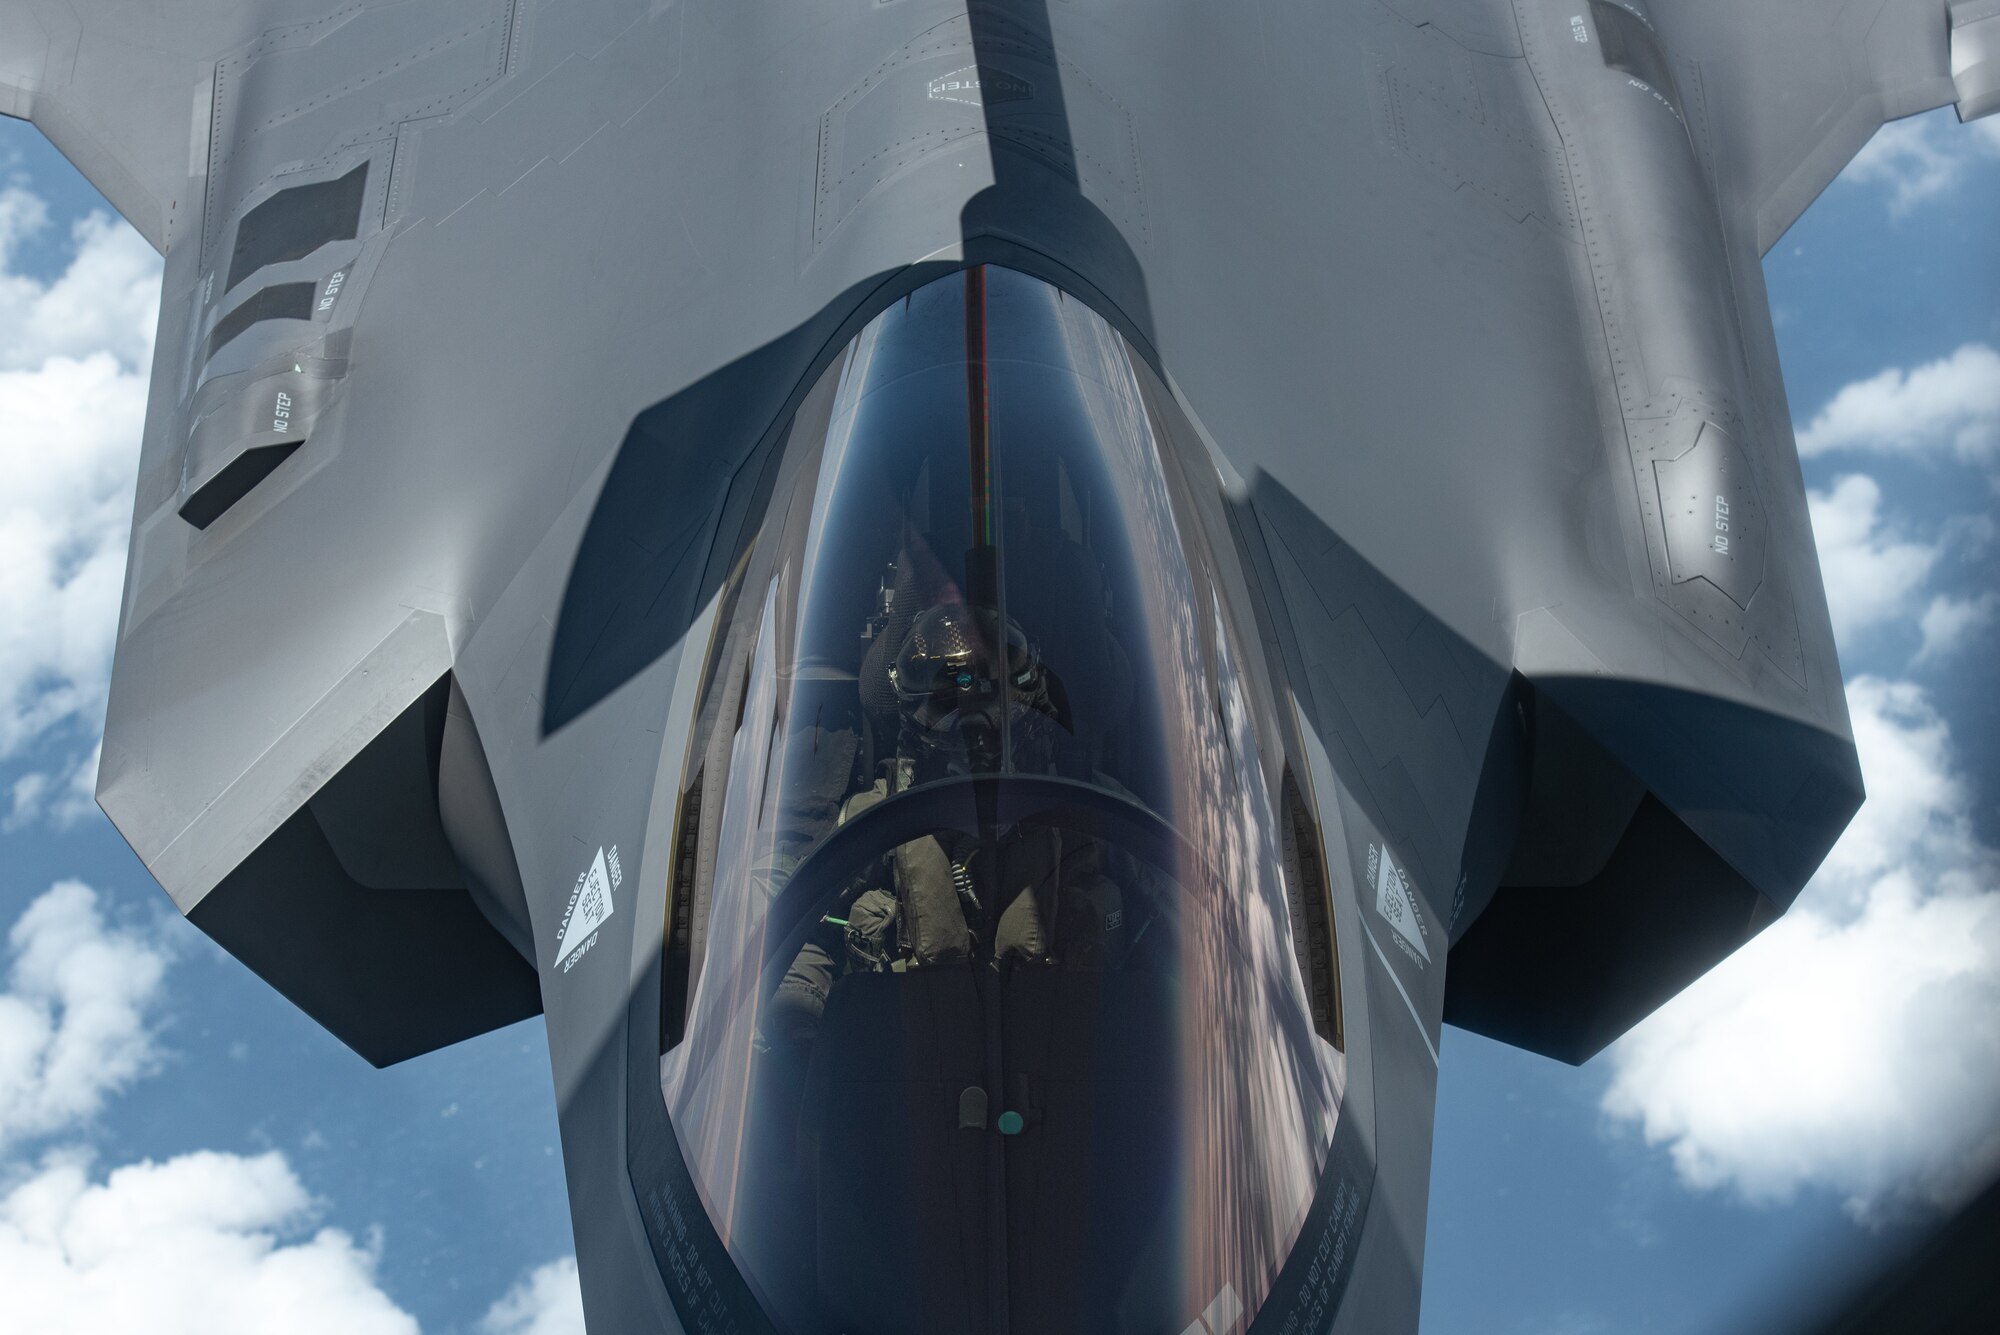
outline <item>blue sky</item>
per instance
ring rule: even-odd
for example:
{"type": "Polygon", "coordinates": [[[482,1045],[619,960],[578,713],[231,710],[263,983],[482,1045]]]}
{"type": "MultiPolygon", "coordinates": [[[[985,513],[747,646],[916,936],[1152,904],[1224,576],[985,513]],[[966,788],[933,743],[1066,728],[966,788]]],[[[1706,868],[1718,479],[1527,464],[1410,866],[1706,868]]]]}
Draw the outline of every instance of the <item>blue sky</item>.
{"type": "MultiPolygon", "coordinates": [[[[1574,1070],[1457,1031],[1445,1035],[1425,1290],[1424,1335],[1576,1335],[1757,1329],[1853,1265],[1882,1254],[1971,1189],[2000,1158],[1999,694],[1993,691],[1996,480],[2000,473],[2000,134],[1938,113],[1888,128],[1769,256],[1766,270],[1871,793],[1870,806],[1790,917],[1597,1061],[1574,1070]]],[[[89,800],[156,299],[157,260],[29,126],[0,120],[0,594],[0,957],[0,1285],[52,1331],[269,1329],[551,1335],[581,1330],[546,1053],[538,1020],[381,1072],[373,1071],[184,924],[89,800]],[[256,1300],[252,1325],[226,1305],[256,1300]]]]}

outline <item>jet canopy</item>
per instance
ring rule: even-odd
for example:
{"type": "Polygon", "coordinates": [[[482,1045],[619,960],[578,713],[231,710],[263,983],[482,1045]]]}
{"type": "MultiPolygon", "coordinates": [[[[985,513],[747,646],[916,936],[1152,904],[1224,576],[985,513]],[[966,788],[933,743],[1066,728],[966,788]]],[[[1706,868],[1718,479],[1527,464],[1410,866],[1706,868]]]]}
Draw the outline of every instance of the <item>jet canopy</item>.
{"type": "Polygon", "coordinates": [[[1294,954],[1276,821],[1238,651],[1124,343],[1095,313],[1035,279],[989,267],[930,284],[878,318],[846,353],[825,429],[788,447],[807,452],[776,500],[715,649],[697,819],[680,836],[699,840],[680,963],[664,970],[680,1036],[662,1057],[662,1088],[681,1151],[716,1232],[775,1329],[800,1335],[921,1335],[1124,1331],[1178,1335],[1204,1309],[1255,1312],[1297,1237],[1328,1149],[1343,1081],[1340,1055],[1318,1035],[1294,954]]]}

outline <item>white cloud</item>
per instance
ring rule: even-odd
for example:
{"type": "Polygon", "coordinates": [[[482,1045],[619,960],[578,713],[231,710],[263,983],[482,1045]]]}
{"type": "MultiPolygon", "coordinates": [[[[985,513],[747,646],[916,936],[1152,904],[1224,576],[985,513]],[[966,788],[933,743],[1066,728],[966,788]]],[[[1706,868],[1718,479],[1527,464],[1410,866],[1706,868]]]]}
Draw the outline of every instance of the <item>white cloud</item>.
{"type": "Polygon", "coordinates": [[[62,274],[48,282],[15,271],[18,242],[47,225],[45,208],[36,196],[16,186],[0,189],[0,476],[7,480],[0,492],[0,759],[66,723],[90,737],[77,748],[87,752],[100,721],[117,618],[158,297],[159,260],[129,226],[94,214],[73,228],[74,256],[62,274]]]}
{"type": "Polygon", "coordinates": [[[65,271],[48,282],[15,270],[21,242],[48,227],[46,205],[29,190],[13,184],[0,190],[0,370],[35,370],[53,358],[81,360],[101,352],[144,373],[149,366],[157,317],[161,272],[161,259],[127,223],[97,212],[74,224],[70,238],[75,251],[65,271]]]}
{"type": "Polygon", "coordinates": [[[158,1060],[146,1012],[158,997],[167,959],[164,949],[141,936],[107,927],[92,888],[74,880],[59,882],[30,904],[8,933],[12,961],[6,990],[0,993],[0,1150],[14,1142],[65,1130],[98,1114],[106,1098],[146,1073],[158,1060]]]}
{"type": "Polygon", "coordinates": [[[2000,158],[2000,128],[1990,121],[1975,122],[1971,127],[1959,125],[1948,110],[1883,124],[1842,173],[1843,180],[1888,188],[1891,212],[1900,217],[1922,202],[1949,194],[1982,162],[2000,158]]]}
{"type": "Polygon", "coordinates": [[[1915,660],[1920,663],[1934,661],[1955,651],[1974,633],[1992,623],[1996,610],[2000,610],[2000,595],[1989,592],[1978,596],[1962,598],[1949,595],[1938,595],[1932,599],[1919,620],[1922,641],[1915,660]]]}
{"type": "Polygon", "coordinates": [[[1805,1187],[1836,1191],[1859,1219],[1878,1218],[1914,1205],[1950,1207],[1978,1188],[2000,1164],[2000,888],[1995,855],[1971,833],[1969,791],[1951,767],[1949,730],[1917,686],[1861,677],[1848,686],[1869,802],[1788,914],[1634,1030],[1610,1054],[1613,1077],[1602,1106],[1615,1118],[1638,1122],[1648,1143],[1667,1146],[1680,1177],[1698,1188],[1727,1188],[1752,1201],[1782,1201],[1805,1187]]]}
{"type": "MultiPolygon", "coordinates": [[[[417,1322],[393,1303],[375,1281],[380,1245],[362,1247],[341,1229],[310,1229],[317,1206],[280,1152],[249,1156],[205,1151],[118,1167],[96,1180],[85,1152],[73,1146],[52,1150],[32,1165],[0,1155],[0,1286],[7,1330],[32,1335],[95,1335],[107,1331],[170,1335],[417,1335],[417,1322]]],[[[161,993],[168,952],[145,936],[108,927],[89,886],[64,880],[31,902],[7,934],[12,961],[0,1000],[0,1152],[33,1138],[73,1133],[100,1112],[107,1098],[159,1065],[147,1014],[161,993]]]]}
{"type": "Polygon", "coordinates": [[[1830,490],[1808,492],[1808,505],[1836,639],[1844,651],[1852,650],[1863,633],[1891,623],[1913,623],[1921,638],[1912,664],[1931,664],[1952,654],[2000,614],[2000,594],[1988,591],[1971,594],[1936,593],[1926,601],[1922,593],[1942,561],[1970,561],[1981,555],[1990,540],[1991,520],[1983,516],[1957,516],[1941,525],[1935,542],[1921,541],[1883,517],[1883,492],[1875,479],[1862,473],[1839,476],[1830,490]]]}
{"type": "Polygon", "coordinates": [[[1967,343],[1946,357],[1908,369],[1892,367],[1841,388],[1797,436],[1799,452],[1806,456],[1842,451],[1912,454],[1951,454],[1966,462],[1984,463],[2000,452],[2000,352],[1985,343],[1967,343]]]}
{"type": "Polygon", "coordinates": [[[1912,598],[1928,578],[1942,551],[1939,546],[1907,540],[1891,530],[1881,519],[1881,489],[1874,479],[1863,474],[1839,477],[1830,492],[1809,492],[1809,510],[1837,643],[1847,648],[1859,633],[1908,614],[1912,598]]]}
{"type": "Polygon", "coordinates": [[[1878,883],[1901,872],[1924,879],[1934,889],[1955,894],[2000,887],[1978,878],[1993,869],[1993,855],[1974,838],[1970,816],[1974,796],[1966,781],[1952,766],[1950,729],[1918,685],[1863,676],[1847,685],[1853,731],[1868,797],[1801,898],[1801,906],[1829,911],[1837,904],[1858,913],[1878,883]]]}
{"type": "Polygon", "coordinates": [[[584,1335],[585,1329],[577,1264],[573,1257],[565,1257],[536,1268],[518,1282],[485,1313],[478,1326],[483,1335],[584,1335]]]}
{"type": "Polygon", "coordinates": [[[71,828],[98,810],[94,796],[95,782],[101,758],[101,741],[87,753],[72,757],[55,772],[36,771],[21,775],[11,788],[12,810],[0,819],[0,833],[10,833],[44,818],[57,829],[71,828]]]}
{"type": "Polygon", "coordinates": [[[418,1322],[395,1305],[376,1283],[377,1251],[330,1227],[305,1235],[314,1203],[282,1155],[274,1151],[255,1156],[203,1152],[119,1167],[96,1183],[77,1154],[50,1155],[0,1197],[0,1294],[4,1294],[8,1329],[28,1335],[97,1335],[109,1331],[176,1335],[417,1335],[418,1322]]]}

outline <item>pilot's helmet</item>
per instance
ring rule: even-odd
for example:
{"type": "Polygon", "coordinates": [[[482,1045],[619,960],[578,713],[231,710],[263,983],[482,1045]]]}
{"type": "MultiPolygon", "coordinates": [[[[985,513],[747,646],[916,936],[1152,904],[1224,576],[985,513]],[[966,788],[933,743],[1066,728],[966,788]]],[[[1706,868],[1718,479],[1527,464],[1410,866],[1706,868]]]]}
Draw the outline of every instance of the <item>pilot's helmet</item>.
{"type": "Polygon", "coordinates": [[[1004,715],[1027,709],[1045,709],[1046,685],[1039,652],[1016,623],[988,609],[974,609],[962,603],[947,603],[924,612],[911,624],[891,673],[904,724],[905,745],[938,755],[963,755],[975,770],[992,767],[979,754],[989,743],[997,746],[997,730],[1009,721],[1004,715]],[[1008,689],[1002,690],[1003,672],[1008,689]]]}

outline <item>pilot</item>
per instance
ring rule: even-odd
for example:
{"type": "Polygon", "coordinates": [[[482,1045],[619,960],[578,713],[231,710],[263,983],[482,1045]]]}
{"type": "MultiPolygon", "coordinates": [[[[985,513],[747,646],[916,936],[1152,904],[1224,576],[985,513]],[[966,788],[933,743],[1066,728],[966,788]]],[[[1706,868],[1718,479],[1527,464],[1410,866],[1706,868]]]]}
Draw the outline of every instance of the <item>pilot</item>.
{"type": "MultiPolygon", "coordinates": [[[[775,1039],[809,1039],[839,973],[941,966],[985,956],[1009,963],[1104,967],[1123,932],[1122,894],[1107,870],[1102,842],[1053,828],[1018,830],[995,847],[953,830],[899,845],[882,863],[882,884],[865,889],[825,933],[807,941],[779,985],[765,1019],[766,1034],[775,1039]]],[[[887,775],[845,801],[843,822],[905,788],[954,776],[1001,772],[1004,755],[1015,772],[1087,774],[1066,723],[1060,686],[1018,624],[991,611],[948,600],[912,621],[890,672],[899,714],[897,742],[887,775]]]]}

